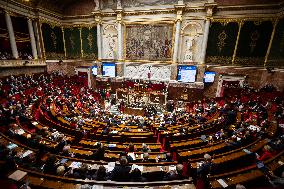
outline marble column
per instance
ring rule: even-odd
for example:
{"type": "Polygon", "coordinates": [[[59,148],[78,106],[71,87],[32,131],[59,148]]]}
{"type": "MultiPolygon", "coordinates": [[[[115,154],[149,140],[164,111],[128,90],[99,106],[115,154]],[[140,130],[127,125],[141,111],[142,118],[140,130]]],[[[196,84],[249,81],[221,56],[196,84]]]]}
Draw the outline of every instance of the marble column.
{"type": "Polygon", "coordinates": [[[208,40],[209,30],[210,24],[210,20],[208,19],[206,19],[204,27],[204,33],[202,45],[201,54],[201,59],[200,57],[201,64],[204,64],[205,63],[206,53],[207,46],[208,40]]]}
{"type": "Polygon", "coordinates": [[[122,31],[123,33],[122,29],[122,25],[121,21],[118,21],[117,32],[118,30],[118,49],[117,58],[118,60],[122,60],[123,58],[123,40],[122,38],[123,36],[122,31]]]}
{"type": "Polygon", "coordinates": [[[102,58],[102,44],[101,29],[101,23],[98,23],[97,26],[97,39],[98,53],[98,59],[101,60],[102,58]]]}
{"type": "Polygon", "coordinates": [[[37,50],[38,58],[42,59],[40,58],[44,57],[42,56],[42,52],[40,40],[39,25],[37,21],[33,22],[34,29],[36,41],[37,50]]]}
{"type": "Polygon", "coordinates": [[[11,19],[10,15],[6,12],[5,14],[5,18],[7,26],[9,37],[10,44],[12,52],[13,58],[18,59],[19,57],[17,49],[15,37],[13,28],[11,19]]]}
{"type": "Polygon", "coordinates": [[[29,34],[30,36],[31,44],[33,59],[38,59],[38,57],[36,43],[35,39],[33,26],[32,21],[33,20],[29,19],[27,20],[28,24],[29,34]]]}
{"type": "Polygon", "coordinates": [[[181,27],[181,20],[177,20],[176,25],[175,37],[175,41],[173,42],[175,42],[174,47],[173,58],[173,62],[176,63],[178,59],[178,58],[177,54],[178,56],[179,44],[180,33],[181,27]]]}

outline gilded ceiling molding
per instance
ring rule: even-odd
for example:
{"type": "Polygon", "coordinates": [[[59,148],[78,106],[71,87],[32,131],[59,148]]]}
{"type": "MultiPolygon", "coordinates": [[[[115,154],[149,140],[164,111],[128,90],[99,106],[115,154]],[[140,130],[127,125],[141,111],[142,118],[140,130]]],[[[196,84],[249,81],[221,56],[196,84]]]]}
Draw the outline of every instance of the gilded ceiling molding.
{"type": "Polygon", "coordinates": [[[49,24],[49,25],[54,27],[55,26],[62,26],[62,24],[63,23],[52,20],[40,17],[39,20],[40,23],[44,23],[49,24]]]}
{"type": "Polygon", "coordinates": [[[262,21],[271,21],[273,22],[277,17],[272,18],[270,17],[250,17],[234,18],[219,18],[213,17],[212,22],[228,23],[232,22],[236,22],[240,23],[246,21],[257,21],[255,22],[262,21]]]}
{"type": "Polygon", "coordinates": [[[230,10],[261,10],[266,9],[264,10],[271,9],[279,9],[281,7],[281,3],[277,4],[269,4],[253,5],[242,5],[226,6],[218,6],[218,11],[223,10],[221,11],[225,10],[228,11],[228,10],[232,11],[230,10]]]}

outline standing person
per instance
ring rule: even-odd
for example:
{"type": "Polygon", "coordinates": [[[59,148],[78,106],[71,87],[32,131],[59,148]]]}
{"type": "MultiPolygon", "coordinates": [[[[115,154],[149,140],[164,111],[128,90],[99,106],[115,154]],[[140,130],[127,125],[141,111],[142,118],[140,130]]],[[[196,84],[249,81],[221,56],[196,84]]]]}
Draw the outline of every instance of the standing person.
{"type": "Polygon", "coordinates": [[[204,161],[200,163],[199,162],[199,167],[197,169],[197,181],[196,188],[199,189],[205,189],[209,188],[209,184],[208,181],[207,176],[211,173],[213,165],[211,156],[209,154],[205,154],[204,157],[204,161]]]}

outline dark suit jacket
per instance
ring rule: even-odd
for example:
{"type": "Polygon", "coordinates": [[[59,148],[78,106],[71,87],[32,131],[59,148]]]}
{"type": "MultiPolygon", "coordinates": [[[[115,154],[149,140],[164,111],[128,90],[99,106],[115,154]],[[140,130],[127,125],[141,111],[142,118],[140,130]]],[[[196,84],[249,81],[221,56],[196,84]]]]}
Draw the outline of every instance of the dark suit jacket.
{"type": "Polygon", "coordinates": [[[116,165],[111,173],[111,177],[110,175],[111,180],[118,181],[122,181],[120,182],[127,181],[128,181],[130,177],[130,173],[129,173],[131,169],[131,167],[129,166],[125,166],[117,165],[117,167],[116,165]]]}

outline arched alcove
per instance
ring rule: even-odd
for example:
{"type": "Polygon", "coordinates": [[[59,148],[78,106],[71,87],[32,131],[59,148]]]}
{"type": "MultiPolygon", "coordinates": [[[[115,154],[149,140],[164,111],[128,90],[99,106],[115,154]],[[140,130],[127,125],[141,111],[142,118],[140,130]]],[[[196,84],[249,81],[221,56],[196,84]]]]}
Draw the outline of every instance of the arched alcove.
{"type": "Polygon", "coordinates": [[[181,31],[181,41],[180,62],[186,63],[187,62],[198,62],[199,60],[199,54],[201,46],[202,38],[202,27],[200,23],[196,22],[189,22],[185,24],[181,31]]]}

